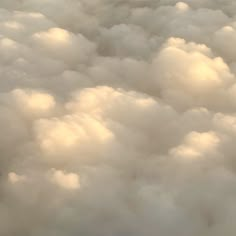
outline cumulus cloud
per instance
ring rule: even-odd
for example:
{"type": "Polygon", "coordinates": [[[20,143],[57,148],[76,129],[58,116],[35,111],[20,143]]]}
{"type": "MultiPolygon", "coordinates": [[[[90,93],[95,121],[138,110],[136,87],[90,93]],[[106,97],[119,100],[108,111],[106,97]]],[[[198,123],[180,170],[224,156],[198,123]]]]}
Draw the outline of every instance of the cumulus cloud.
{"type": "Polygon", "coordinates": [[[79,188],[79,178],[77,174],[71,173],[64,173],[63,171],[59,170],[52,169],[52,173],[50,178],[52,182],[63,188],[70,189],[75,189],[79,188]]]}
{"type": "MultiPolygon", "coordinates": [[[[188,106],[188,101],[190,106],[201,106],[212,109],[216,106],[221,106],[221,101],[218,101],[218,97],[221,100],[228,99],[224,97],[230,96],[227,90],[230,86],[233,86],[234,80],[234,76],[231,72],[227,64],[219,57],[213,57],[210,49],[203,45],[197,45],[194,43],[186,43],[183,39],[175,38],[171,38],[160,51],[156,58],[153,60],[153,65],[156,75],[156,80],[163,97],[170,103],[172,102],[177,103],[176,106],[188,106]]],[[[235,103],[229,99],[227,103],[235,103]]],[[[225,100],[223,106],[225,106],[225,100]]]]}
{"type": "Polygon", "coordinates": [[[236,38],[236,3],[231,0],[212,1],[208,0],[188,0],[184,1],[168,0],[155,1],[151,0],[20,0],[1,0],[0,7],[0,151],[0,235],[9,236],[111,236],[129,235],[134,236],[168,236],[172,235],[185,236],[234,236],[236,232],[234,220],[236,215],[235,200],[236,169],[235,154],[236,124],[236,50],[233,44],[236,38]]]}

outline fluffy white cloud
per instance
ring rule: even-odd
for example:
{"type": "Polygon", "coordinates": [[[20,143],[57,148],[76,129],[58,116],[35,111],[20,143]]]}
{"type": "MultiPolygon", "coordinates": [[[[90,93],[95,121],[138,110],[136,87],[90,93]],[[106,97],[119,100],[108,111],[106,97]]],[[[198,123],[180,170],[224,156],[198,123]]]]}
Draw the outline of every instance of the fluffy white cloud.
{"type": "Polygon", "coordinates": [[[184,236],[234,236],[236,232],[234,220],[236,213],[235,203],[236,165],[235,159],[236,119],[236,52],[233,44],[236,37],[236,3],[232,0],[188,0],[184,1],[172,0],[89,0],[1,0],[0,5],[0,183],[0,235],[7,236],[106,236],[110,235],[151,236],[179,235],[184,236]]]}
{"type": "Polygon", "coordinates": [[[11,92],[11,93],[13,100],[16,105],[18,109],[27,115],[36,115],[41,116],[49,114],[55,107],[55,102],[54,97],[49,94],[41,92],[33,91],[25,91],[21,89],[16,89],[11,92]]]}
{"type": "MultiPolygon", "coordinates": [[[[231,72],[227,64],[219,57],[213,57],[209,48],[204,45],[200,45],[193,43],[186,43],[183,39],[175,38],[170,38],[153,61],[153,67],[155,71],[156,82],[161,91],[163,97],[169,102],[177,106],[183,107],[194,106],[202,106],[213,109],[218,106],[218,107],[222,106],[220,99],[226,102],[228,94],[227,89],[234,84],[234,76],[231,72]]],[[[235,103],[229,100],[228,103],[235,103]]]]}

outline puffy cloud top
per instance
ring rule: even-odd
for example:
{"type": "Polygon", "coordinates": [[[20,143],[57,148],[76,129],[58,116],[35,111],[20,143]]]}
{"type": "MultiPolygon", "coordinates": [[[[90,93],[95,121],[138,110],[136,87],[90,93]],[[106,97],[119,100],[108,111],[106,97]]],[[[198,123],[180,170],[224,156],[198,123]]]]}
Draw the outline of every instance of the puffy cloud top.
{"type": "Polygon", "coordinates": [[[236,164],[235,160],[236,122],[236,49],[234,45],[236,37],[236,2],[231,0],[187,0],[183,2],[172,0],[27,0],[1,0],[0,5],[0,166],[0,236],[121,236],[125,235],[136,236],[200,236],[236,236],[236,227],[234,221],[236,214],[236,164]]]}

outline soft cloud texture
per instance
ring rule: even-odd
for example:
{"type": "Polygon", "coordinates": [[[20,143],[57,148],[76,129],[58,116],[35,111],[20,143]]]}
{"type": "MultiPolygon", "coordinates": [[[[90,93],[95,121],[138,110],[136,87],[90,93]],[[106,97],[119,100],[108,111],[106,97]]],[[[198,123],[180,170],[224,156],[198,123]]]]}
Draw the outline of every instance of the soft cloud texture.
{"type": "Polygon", "coordinates": [[[0,235],[7,236],[144,236],[200,236],[236,236],[236,227],[234,220],[236,213],[236,163],[235,159],[236,123],[236,50],[233,44],[236,38],[236,3],[232,0],[188,0],[181,2],[173,0],[28,0],[1,0],[0,5],[0,156],[0,235]]]}

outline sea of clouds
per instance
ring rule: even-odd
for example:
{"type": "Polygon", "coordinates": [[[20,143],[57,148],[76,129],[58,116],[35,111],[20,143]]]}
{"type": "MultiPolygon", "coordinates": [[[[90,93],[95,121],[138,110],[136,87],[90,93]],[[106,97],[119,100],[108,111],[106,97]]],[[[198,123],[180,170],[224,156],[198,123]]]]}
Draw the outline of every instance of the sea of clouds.
{"type": "Polygon", "coordinates": [[[236,236],[236,231],[236,24],[236,0],[188,0],[181,2],[174,0],[0,0],[0,236],[198,236],[236,236]]]}

